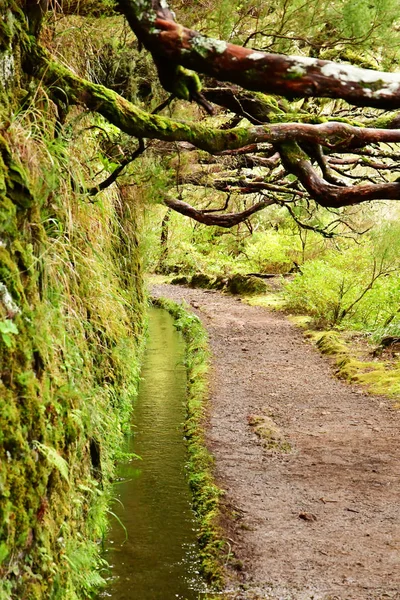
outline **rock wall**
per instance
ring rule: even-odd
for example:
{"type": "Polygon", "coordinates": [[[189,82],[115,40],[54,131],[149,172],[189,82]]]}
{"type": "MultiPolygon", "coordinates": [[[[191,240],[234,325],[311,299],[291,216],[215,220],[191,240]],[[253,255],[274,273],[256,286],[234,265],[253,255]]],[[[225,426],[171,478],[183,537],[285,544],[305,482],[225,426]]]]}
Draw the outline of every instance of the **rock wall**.
{"type": "Polygon", "coordinates": [[[24,15],[13,1],[0,9],[0,320],[0,600],[84,599],[101,581],[101,543],[106,531],[113,468],[129,418],[131,403],[138,382],[144,310],[136,214],[129,188],[106,191],[93,203],[79,190],[86,151],[97,143],[91,133],[77,140],[57,135],[55,109],[45,90],[22,77],[20,61],[20,44],[24,29],[24,15]]]}

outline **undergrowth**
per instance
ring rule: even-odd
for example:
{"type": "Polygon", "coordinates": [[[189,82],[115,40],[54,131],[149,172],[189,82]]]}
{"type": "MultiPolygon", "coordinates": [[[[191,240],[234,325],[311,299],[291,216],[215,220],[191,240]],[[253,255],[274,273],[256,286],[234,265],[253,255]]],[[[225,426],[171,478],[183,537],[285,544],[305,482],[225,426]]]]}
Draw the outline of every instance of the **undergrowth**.
{"type": "Polygon", "coordinates": [[[187,415],[184,429],[187,442],[188,454],[188,479],[193,497],[193,506],[199,526],[198,537],[202,573],[206,580],[219,590],[223,584],[223,569],[222,565],[225,558],[225,544],[219,524],[220,511],[219,504],[223,492],[216,486],[213,480],[213,460],[205,445],[204,433],[206,404],[208,393],[208,381],[207,377],[209,361],[209,353],[206,333],[198,317],[192,314],[183,306],[163,298],[152,299],[153,304],[168,311],[174,319],[175,327],[182,332],[185,342],[185,363],[187,371],[187,415]]]}

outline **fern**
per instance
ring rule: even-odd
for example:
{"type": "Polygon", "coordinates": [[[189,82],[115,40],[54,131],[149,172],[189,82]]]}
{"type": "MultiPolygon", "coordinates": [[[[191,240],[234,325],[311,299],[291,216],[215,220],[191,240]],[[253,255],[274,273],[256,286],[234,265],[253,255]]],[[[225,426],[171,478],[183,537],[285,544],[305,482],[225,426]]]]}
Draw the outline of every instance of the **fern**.
{"type": "Polygon", "coordinates": [[[71,540],[71,544],[67,546],[64,558],[71,568],[71,573],[75,588],[83,592],[81,596],[87,598],[87,592],[93,592],[93,590],[104,585],[104,579],[100,573],[101,569],[108,567],[108,562],[98,556],[98,549],[96,544],[82,544],[79,542],[71,540]],[[96,570],[93,569],[94,563],[96,566],[96,570]]]}
{"type": "Polygon", "coordinates": [[[12,340],[11,335],[15,335],[19,333],[19,331],[15,324],[11,320],[7,319],[4,321],[0,321],[0,337],[4,343],[10,349],[12,345],[12,340]]]}
{"type": "Polygon", "coordinates": [[[68,482],[69,482],[68,464],[64,458],[53,448],[35,440],[33,443],[34,448],[38,450],[47,460],[49,464],[53,467],[57,469],[61,476],[68,482]]]}

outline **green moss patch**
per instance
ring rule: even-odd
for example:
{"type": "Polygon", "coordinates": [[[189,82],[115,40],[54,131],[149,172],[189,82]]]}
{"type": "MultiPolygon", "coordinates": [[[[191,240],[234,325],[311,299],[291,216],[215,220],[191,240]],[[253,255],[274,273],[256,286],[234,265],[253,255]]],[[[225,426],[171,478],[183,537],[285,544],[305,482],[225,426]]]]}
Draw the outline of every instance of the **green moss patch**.
{"type": "Polygon", "coordinates": [[[32,134],[30,119],[14,124],[5,118],[0,144],[0,600],[23,598],[31,600],[77,600],[89,596],[102,582],[101,542],[107,530],[107,515],[114,465],[130,415],[132,397],[138,384],[143,325],[144,305],[135,216],[123,197],[105,193],[98,204],[90,205],[72,186],[71,181],[82,176],[71,166],[70,153],[79,152],[79,147],[70,147],[63,141],[46,137],[46,128],[32,134]]]}
{"type": "Polygon", "coordinates": [[[195,288],[215,289],[228,292],[234,295],[252,296],[253,295],[263,295],[269,290],[268,286],[262,279],[255,276],[238,274],[234,274],[229,276],[220,276],[214,277],[204,273],[199,272],[189,276],[179,276],[172,279],[169,283],[177,285],[188,285],[195,288]]]}
{"type": "Polygon", "coordinates": [[[261,279],[257,277],[238,274],[229,277],[227,282],[226,287],[229,292],[233,294],[244,295],[248,295],[265,293],[268,288],[266,283],[261,279]]]}
{"type": "Polygon", "coordinates": [[[248,418],[248,422],[250,426],[259,438],[265,450],[271,453],[287,453],[291,451],[291,445],[285,440],[281,431],[271,417],[264,414],[258,415],[250,415],[248,418]]]}
{"type": "Polygon", "coordinates": [[[393,398],[398,398],[400,393],[400,365],[399,361],[366,360],[365,357],[360,357],[357,352],[350,343],[346,342],[342,334],[332,331],[327,332],[308,332],[308,336],[314,341],[321,352],[332,357],[334,361],[337,376],[350,382],[357,383],[365,386],[370,393],[375,394],[384,395],[393,398]]]}
{"type": "Polygon", "coordinates": [[[244,301],[248,304],[252,306],[258,306],[266,308],[270,310],[278,310],[284,308],[284,300],[281,294],[268,292],[262,295],[256,294],[249,297],[244,297],[244,301]]]}
{"type": "Polygon", "coordinates": [[[190,279],[189,283],[190,287],[199,288],[203,288],[207,289],[213,287],[213,278],[203,273],[195,273],[190,279]]]}

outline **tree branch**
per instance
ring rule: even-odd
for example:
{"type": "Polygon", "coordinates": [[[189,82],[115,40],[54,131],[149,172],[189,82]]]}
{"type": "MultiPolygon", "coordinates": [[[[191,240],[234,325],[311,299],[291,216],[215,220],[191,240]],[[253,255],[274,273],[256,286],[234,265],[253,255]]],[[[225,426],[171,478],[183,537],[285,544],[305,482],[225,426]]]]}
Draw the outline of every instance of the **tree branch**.
{"type": "Polygon", "coordinates": [[[122,161],[105,180],[89,189],[85,192],[90,196],[94,196],[108,187],[114,183],[125,168],[127,166],[134,161],[145,152],[146,148],[143,139],[139,139],[139,147],[129,156],[122,161]]]}
{"type": "Polygon", "coordinates": [[[180,65],[223,81],[230,81],[250,90],[259,91],[291,97],[318,97],[341,98],[354,105],[375,107],[389,109],[400,108],[400,74],[381,72],[308,57],[271,54],[256,51],[205,36],[176,23],[165,0],[119,0],[118,5],[138,37],[152,54],[157,64],[162,56],[162,65],[180,65]]]}
{"type": "Polygon", "coordinates": [[[198,222],[203,224],[219,226],[225,228],[230,228],[245,221],[251,216],[267,207],[277,203],[275,199],[270,199],[260,202],[241,212],[237,213],[229,213],[220,215],[210,214],[209,212],[196,209],[187,203],[173,198],[167,194],[163,194],[163,199],[166,206],[183,215],[188,216],[198,222]]]}
{"type": "Polygon", "coordinates": [[[378,199],[396,200],[400,199],[400,183],[395,182],[391,183],[375,184],[357,185],[349,187],[340,187],[326,182],[318,175],[311,165],[306,154],[303,151],[295,142],[282,144],[280,150],[283,164],[288,170],[296,175],[303,186],[314,200],[323,207],[332,207],[336,208],[378,199]]]}
{"type": "MultiPolygon", "coordinates": [[[[141,137],[138,141],[139,143],[138,148],[120,163],[108,177],[100,183],[87,190],[87,194],[90,196],[94,196],[114,183],[125,168],[127,166],[133,162],[146,151],[147,147],[141,137]]],[[[153,110],[151,114],[156,114],[160,112],[170,104],[175,97],[170,96],[161,103],[153,110]]]]}
{"type": "Polygon", "coordinates": [[[209,127],[196,123],[184,123],[157,115],[150,115],[120,96],[116,92],[78,77],[66,67],[54,61],[48,53],[31,40],[25,63],[26,68],[48,86],[54,98],[60,93],[64,102],[66,96],[71,104],[79,104],[98,112],[124,132],[138,138],[160,139],[166,141],[183,141],[214,154],[258,143],[269,143],[279,149],[286,169],[297,176],[309,194],[322,206],[340,207],[376,199],[400,199],[400,183],[390,183],[362,185],[345,188],[330,184],[320,178],[311,165],[307,156],[298,144],[320,145],[337,151],[358,149],[369,144],[383,142],[400,142],[400,129],[385,129],[389,123],[399,123],[391,115],[389,120],[381,119],[378,123],[383,128],[357,127],[346,123],[328,122],[316,124],[304,123],[278,123],[222,130],[209,127]]]}
{"type": "Polygon", "coordinates": [[[115,92],[100,85],[95,84],[77,76],[66,67],[54,61],[44,49],[32,43],[30,54],[26,58],[26,66],[36,77],[41,79],[49,86],[54,97],[62,91],[62,99],[68,98],[71,104],[81,104],[101,114],[113,124],[126,133],[141,138],[159,139],[166,141],[186,141],[213,154],[229,149],[237,149],[249,144],[258,143],[280,144],[288,141],[305,142],[322,145],[335,150],[359,148],[372,143],[400,142],[400,129],[384,129],[356,127],[345,123],[330,122],[313,125],[306,123],[280,123],[249,127],[238,127],[228,130],[221,130],[194,123],[186,123],[159,116],[146,113],[115,92]]]}

